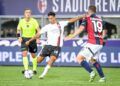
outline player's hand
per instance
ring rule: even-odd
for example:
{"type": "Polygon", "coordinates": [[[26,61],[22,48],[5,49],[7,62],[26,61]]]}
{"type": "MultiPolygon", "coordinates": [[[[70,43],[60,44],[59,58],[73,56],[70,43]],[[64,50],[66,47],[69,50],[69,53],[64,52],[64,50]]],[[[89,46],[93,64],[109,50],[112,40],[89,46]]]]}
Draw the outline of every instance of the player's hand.
{"type": "Polygon", "coordinates": [[[19,44],[20,43],[22,43],[22,38],[20,36],[18,39],[19,44]]]}
{"type": "Polygon", "coordinates": [[[28,46],[30,43],[30,41],[26,41],[28,42],[24,43],[28,46]]]}
{"type": "Polygon", "coordinates": [[[87,18],[87,14],[86,13],[82,15],[84,19],[86,16],[87,18]]]}
{"type": "Polygon", "coordinates": [[[68,36],[64,38],[65,41],[73,39],[72,38],[68,36]]]}

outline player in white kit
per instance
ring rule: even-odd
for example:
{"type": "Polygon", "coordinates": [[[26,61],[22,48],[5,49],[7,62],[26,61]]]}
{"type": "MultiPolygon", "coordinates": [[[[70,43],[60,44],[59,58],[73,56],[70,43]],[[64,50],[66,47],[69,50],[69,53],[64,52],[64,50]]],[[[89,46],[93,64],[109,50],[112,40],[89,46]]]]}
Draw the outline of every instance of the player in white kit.
{"type": "Polygon", "coordinates": [[[39,78],[43,79],[41,78],[45,78],[44,77],[50,68],[57,58],[60,52],[61,48],[63,44],[63,36],[64,28],[68,23],[72,23],[78,20],[83,18],[84,16],[85,15],[78,16],[69,20],[65,21],[58,21],[56,20],[56,16],[54,15],[57,15],[53,12],[49,12],[48,15],[48,19],[50,23],[44,26],[37,35],[28,41],[27,40],[26,45],[29,45],[30,42],[40,36],[40,34],[47,33],[47,43],[42,50],[37,60],[39,64],[40,63],[44,60],[44,59],[47,55],[48,56],[50,57],[49,61],[48,61],[46,66],[43,72],[39,77],[39,78]]]}

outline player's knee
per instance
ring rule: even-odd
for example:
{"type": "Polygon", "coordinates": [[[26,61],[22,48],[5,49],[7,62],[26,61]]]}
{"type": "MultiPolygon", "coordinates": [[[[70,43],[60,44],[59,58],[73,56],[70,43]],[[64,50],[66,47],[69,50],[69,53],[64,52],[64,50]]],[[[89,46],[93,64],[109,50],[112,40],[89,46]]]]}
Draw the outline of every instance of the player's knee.
{"type": "Polygon", "coordinates": [[[90,61],[90,63],[94,64],[96,61],[97,60],[92,58],[90,61]]]}
{"type": "Polygon", "coordinates": [[[37,58],[37,63],[39,63],[43,61],[44,57],[40,56],[38,57],[37,58]]]}
{"type": "Polygon", "coordinates": [[[54,63],[57,58],[56,56],[51,56],[49,61],[47,62],[50,66],[51,65],[54,63]]]}
{"type": "Polygon", "coordinates": [[[23,57],[26,57],[27,55],[27,51],[23,51],[22,54],[23,57]]]}
{"type": "Polygon", "coordinates": [[[80,64],[85,58],[82,56],[78,56],[77,58],[77,62],[80,64]]]}
{"type": "Polygon", "coordinates": [[[58,58],[55,56],[51,56],[51,60],[54,61],[58,58]]]}
{"type": "Polygon", "coordinates": [[[36,58],[36,57],[35,53],[31,53],[32,58],[36,58]]]}

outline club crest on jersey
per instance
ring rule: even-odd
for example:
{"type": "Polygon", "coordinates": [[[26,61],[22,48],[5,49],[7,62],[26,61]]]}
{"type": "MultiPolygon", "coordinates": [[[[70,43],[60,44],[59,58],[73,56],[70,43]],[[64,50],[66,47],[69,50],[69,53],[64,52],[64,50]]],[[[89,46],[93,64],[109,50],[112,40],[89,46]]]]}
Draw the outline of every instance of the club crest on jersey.
{"type": "Polygon", "coordinates": [[[38,0],[37,6],[40,13],[44,13],[46,11],[47,7],[47,0],[38,0]]]}

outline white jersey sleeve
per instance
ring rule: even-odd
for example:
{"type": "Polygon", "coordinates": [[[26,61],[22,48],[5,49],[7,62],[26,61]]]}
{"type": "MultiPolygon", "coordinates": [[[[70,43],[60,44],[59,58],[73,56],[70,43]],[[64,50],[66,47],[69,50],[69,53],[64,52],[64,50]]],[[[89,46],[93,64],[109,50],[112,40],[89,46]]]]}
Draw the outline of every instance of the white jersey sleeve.
{"type": "Polygon", "coordinates": [[[42,34],[48,31],[47,30],[48,25],[47,25],[45,26],[41,29],[39,33],[42,34]]]}
{"type": "Polygon", "coordinates": [[[64,27],[68,25],[69,22],[67,21],[59,21],[60,27],[61,25],[61,29],[60,42],[60,47],[64,46],[63,45],[64,33],[64,27]]]}
{"type": "Polygon", "coordinates": [[[67,26],[69,22],[70,21],[60,21],[59,24],[63,27],[67,26]]]}

